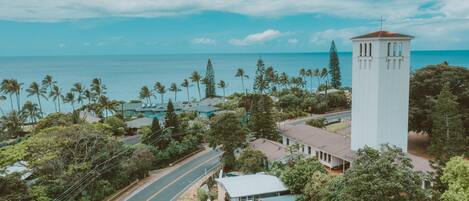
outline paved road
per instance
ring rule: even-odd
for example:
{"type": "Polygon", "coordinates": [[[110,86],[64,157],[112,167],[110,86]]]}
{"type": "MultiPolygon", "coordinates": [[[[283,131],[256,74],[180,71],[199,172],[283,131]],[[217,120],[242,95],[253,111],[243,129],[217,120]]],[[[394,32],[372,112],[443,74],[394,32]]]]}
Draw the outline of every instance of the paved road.
{"type": "Polygon", "coordinates": [[[345,111],[341,112],[331,113],[327,114],[317,115],[307,118],[300,119],[298,120],[294,120],[290,122],[287,122],[287,124],[295,125],[304,124],[307,120],[311,119],[315,119],[325,117],[328,122],[335,121],[341,119],[351,119],[351,111],[345,111]]]}
{"type": "Polygon", "coordinates": [[[216,167],[220,164],[219,157],[221,152],[210,150],[210,151],[200,156],[181,166],[159,179],[155,181],[137,193],[133,195],[126,200],[131,201],[171,201],[177,199],[184,190],[201,177],[205,175],[206,171],[216,167]]]}

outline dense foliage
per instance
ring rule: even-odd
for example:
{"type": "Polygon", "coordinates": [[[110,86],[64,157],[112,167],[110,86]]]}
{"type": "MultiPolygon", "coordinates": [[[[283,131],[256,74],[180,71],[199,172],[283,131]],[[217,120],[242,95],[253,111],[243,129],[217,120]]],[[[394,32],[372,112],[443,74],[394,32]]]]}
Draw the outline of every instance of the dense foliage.
{"type": "Polygon", "coordinates": [[[331,87],[336,88],[336,89],[340,88],[342,84],[341,81],[341,76],[339,62],[339,58],[338,58],[336,46],[334,41],[332,41],[331,46],[329,52],[329,74],[331,77],[331,87]]]}
{"type": "Polygon", "coordinates": [[[286,167],[284,171],[282,172],[281,177],[282,180],[292,193],[303,193],[304,188],[305,184],[309,182],[315,172],[325,173],[326,172],[323,165],[315,158],[309,158],[307,159],[300,159],[296,161],[291,165],[286,167]]]}
{"type": "Polygon", "coordinates": [[[244,173],[256,173],[264,171],[266,166],[267,160],[266,156],[260,151],[247,148],[242,152],[237,160],[237,165],[240,171],[244,173]]]}
{"type": "Polygon", "coordinates": [[[205,93],[205,97],[207,98],[211,98],[216,96],[216,87],[215,76],[213,66],[211,60],[209,59],[207,63],[206,72],[206,74],[204,80],[205,88],[206,86],[205,93]]]}
{"type": "Polygon", "coordinates": [[[467,200],[469,197],[469,161],[464,159],[463,157],[453,157],[446,165],[443,171],[442,179],[448,186],[448,190],[443,193],[441,199],[445,201],[462,200],[467,200]]]}

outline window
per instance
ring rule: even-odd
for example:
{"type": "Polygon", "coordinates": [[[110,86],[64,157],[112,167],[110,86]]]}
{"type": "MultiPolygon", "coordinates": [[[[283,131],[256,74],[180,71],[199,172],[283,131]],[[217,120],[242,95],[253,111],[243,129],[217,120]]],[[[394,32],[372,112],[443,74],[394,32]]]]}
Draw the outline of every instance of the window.
{"type": "Polygon", "coordinates": [[[395,41],[393,44],[393,56],[397,56],[397,44],[395,41]]]}
{"type": "Polygon", "coordinates": [[[332,155],[328,154],[328,163],[331,163],[331,156],[332,155]]]}
{"type": "Polygon", "coordinates": [[[372,45],[370,42],[369,47],[369,55],[371,58],[372,54],[372,45]]]}
{"type": "Polygon", "coordinates": [[[290,144],[289,139],[290,138],[286,138],[286,145],[289,145],[290,144]]]}
{"type": "Polygon", "coordinates": [[[311,152],[311,148],[312,147],[308,146],[308,153],[310,156],[311,152]]]}
{"type": "Polygon", "coordinates": [[[320,151],[320,159],[323,160],[323,153],[324,152],[320,151]]]}
{"type": "Polygon", "coordinates": [[[389,41],[387,48],[387,55],[388,57],[391,56],[391,44],[389,41]]]}
{"type": "Polygon", "coordinates": [[[367,45],[365,42],[364,49],[364,56],[367,56],[367,45]]]}
{"type": "Polygon", "coordinates": [[[362,50],[363,52],[362,47],[362,43],[360,43],[360,56],[362,56],[362,50]]]}
{"type": "Polygon", "coordinates": [[[399,56],[402,56],[403,46],[402,42],[400,42],[399,45],[399,56]]]}

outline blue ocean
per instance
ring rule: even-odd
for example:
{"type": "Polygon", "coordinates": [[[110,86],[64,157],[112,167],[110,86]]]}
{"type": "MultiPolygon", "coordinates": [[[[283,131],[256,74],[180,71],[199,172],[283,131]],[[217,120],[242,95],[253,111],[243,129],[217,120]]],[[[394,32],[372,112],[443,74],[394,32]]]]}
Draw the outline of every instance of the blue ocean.
{"type": "MultiPolygon", "coordinates": [[[[214,67],[216,80],[224,80],[227,84],[226,95],[242,90],[240,79],[234,76],[237,68],[243,68],[250,77],[245,83],[248,88],[252,88],[252,78],[254,74],[257,59],[262,58],[267,66],[272,66],[275,70],[297,76],[300,68],[322,68],[328,65],[329,53],[271,53],[267,54],[191,54],[169,55],[134,55],[92,56],[8,57],[0,57],[0,79],[11,78],[17,79],[24,84],[23,89],[27,88],[32,81],[40,82],[44,76],[48,74],[52,75],[64,92],[69,91],[73,83],[78,82],[88,85],[93,78],[101,78],[107,87],[107,95],[113,99],[126,100],[138,99],[139,89],[145,85],[152,87],[157,80],[168,87],[173,82],[180,84],[184,78],[188,78],[193,71],[198,71],[204,76],[207,60],[210,58],[214,67]]],[[[411,57],[411,63],[412,71],[430,64],[435,64],[447,61],[451,65],[469,67],[469,51],[413,51],[411,57]]],[[[351,52],[339,53],[340,64],[343,84],[347,86],[351,86],[351,52]]],[[[52,102],[42,104],[46,112],[52,112],[54,107],[52,102]]],[[[184,90],[178,94],[178,101],[188,99],[184,90]]],[[[197,97],[197,87],[191,86],[190,97],[197,97]]],[[[9,108],[9,101],[4,101],[0,106],[5,110],[9,108]]],[[[26,98],[35,101],[32,97],[26,97],[26,92],[22,91],[22,103],[26,98]]],[[[165,98],[173,97],[173,92],[167,92],[165,98]]],[[[66,110],[70,110],[71,106],[64,106],[66,110]]],[[[313,87],[318,83],[314,80],[313,87]]],[[[217,89],[220,95],[222,89],[217,89]]]]}

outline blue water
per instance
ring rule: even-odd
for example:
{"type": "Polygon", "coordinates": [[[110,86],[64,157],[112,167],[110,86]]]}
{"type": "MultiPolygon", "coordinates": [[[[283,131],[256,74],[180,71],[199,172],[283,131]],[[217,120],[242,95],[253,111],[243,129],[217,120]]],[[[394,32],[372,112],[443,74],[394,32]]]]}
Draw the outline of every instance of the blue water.
{"type": "MultiPolygon", "coordinates": [[[[246,72],[251,78],[244,83],[247,87],[252,88],[252,78],[254,74],[256,61],[260,56],[268,66],[273,66],[278,72],[286,72],[290,75],[297,75],[300,68],[319,68],[326,67],[328,63],[328,53],[279,53],[277,54],[203,54],[181,55],[136,55],[114,56],[70,56],[48,57],[0,57],[0,79],[14,78],[24,83],[24,90],[33,81],[41,81],[45,74],[49,74],[53,76],[64,90],[68,91],[75,82],[89,83],[92,79],[97,77],[101,78],[107,87],[107,95],[115,99],[126,100],[137,99],[139,90],[143,85],[153,86],[156,81],[160,81],[168,87],[171,82],[181,83],[184,78],[188,78],[195,69],[204,75],[207,59],[211,57],[217,80],[224,79],[228,86],[226,90],[227,94],[237,91],[241,91],[241,83],[239,78],[234,77],[237,68],[244,68],[246,72]]],[[[411,66],[413,70],[432,64],[441,63],[446,60],[452,65],[469,66],[469,51],[412,51],[411,66]]],[[[343,85],[351,86],[351,52],[339,53],[343,85]]],[[[53,102],[43,104],[46,112],[54,111],[53,102]]],[[[184,89],[178,95],[178,101],[187,99],[184,89]]],[[[192,86],[190,93],[191,97],[197,97],[197,87],[192,86]]],[[[3,109],[9,108],[9,101],[0,104],[3,109]]],[[[173,97],[173,93],[168,91],[165,98],[173,97]]],[[[22,101],[26,100],[26,95],[24,91],[22,101]]],[[[71,106],[64,106],[69,110],[71,106]]],[[[220,95],[222,90],[217,89],[220,95]]],[[[313,81],[314,87],[317,82],[313,81]]]]}

